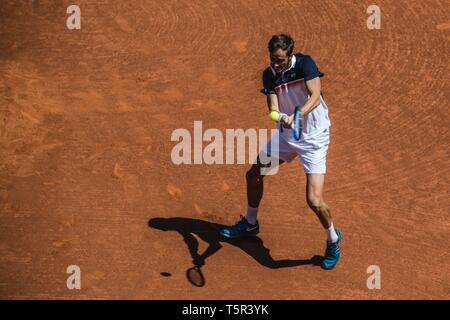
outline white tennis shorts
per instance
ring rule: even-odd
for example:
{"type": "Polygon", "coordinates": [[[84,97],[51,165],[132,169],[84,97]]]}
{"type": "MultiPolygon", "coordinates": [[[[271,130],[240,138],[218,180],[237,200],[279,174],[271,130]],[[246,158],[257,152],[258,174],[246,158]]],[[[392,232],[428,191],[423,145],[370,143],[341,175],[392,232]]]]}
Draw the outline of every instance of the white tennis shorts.
{"type": "Polygon", "coordinates": [[[330,141],[330,129],[329,127],[313,137],[306,139],[302,137],[300,141],[293,141],[285,139],[282,134],[280,135],[278,130],[267,143],[263,149],[263,152],[272,157],[276,157],[289,163],[296,157],[298,156],[306,174],[326,174],[326,159],[328,148],[330,141]],[[279,144],[273,143],[274,139],[279,139],[279,144]],[[278,156],[276,151],[275,151],[278,146],[278,156]]]}

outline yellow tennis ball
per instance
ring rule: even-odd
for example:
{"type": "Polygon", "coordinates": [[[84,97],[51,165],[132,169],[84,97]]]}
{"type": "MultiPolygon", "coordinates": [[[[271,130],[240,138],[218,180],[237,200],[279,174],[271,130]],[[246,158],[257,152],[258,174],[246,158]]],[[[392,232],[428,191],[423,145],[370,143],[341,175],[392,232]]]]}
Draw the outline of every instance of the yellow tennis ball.
{"type": "Polygon", "coordinates": [[[279,112],[275,111],[271,111],[269,115],[270,119],[276,122],[278,122],[279,116],[280,116],[279,112]]]}

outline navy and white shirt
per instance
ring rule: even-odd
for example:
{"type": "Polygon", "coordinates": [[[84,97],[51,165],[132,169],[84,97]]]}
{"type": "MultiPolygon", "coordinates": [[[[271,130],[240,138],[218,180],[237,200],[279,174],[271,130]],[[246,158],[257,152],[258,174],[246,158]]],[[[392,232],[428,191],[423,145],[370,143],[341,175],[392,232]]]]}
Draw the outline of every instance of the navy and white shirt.
{"type": "MultiPolygon", "coordinates": [[[[289,115],[293,114],[296,106],[302,107],[311,96],[305,82],[315,78],[325,76],[319,70],[313,59],[308,55],[304,55],[300,53],[296,53],[292,57],[290,66],[282,72],[277,74],[271,65],[263,72],[263,83],[264,89],[261,91],[267,95],[272,94],[276,94],[278,98],[280,112],[285,113],[289,115]]],[[[310,113],[304,118],[303,125],[302,136],[306,139],[321,133],[326,129],[332,125],[328,115],[328,108],[321,94],[320,100],[320,104],[310,113]]],[[[292,129],[283,129],[282,135],[287,140],[293,141],[292,129]]]]}

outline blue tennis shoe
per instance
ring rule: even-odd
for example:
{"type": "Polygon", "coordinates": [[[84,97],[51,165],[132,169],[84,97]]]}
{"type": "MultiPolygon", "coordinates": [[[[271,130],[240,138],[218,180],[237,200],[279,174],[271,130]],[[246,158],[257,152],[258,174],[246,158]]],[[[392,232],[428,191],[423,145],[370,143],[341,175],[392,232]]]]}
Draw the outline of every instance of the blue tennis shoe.
{"type": "Polygon", "coordinates": [[[245,217],[241,215],[241,220],[234,225],[230,227],[225,228],[220,231],[220,234],[225,237],[230,238],[237,238],[251,236],[256,236],[259,232],[259,224],[257,221],[255,225],[250,224],[245,217]]]}
{"type": "Polygon", "coordinates": [[[338,262],[340,258],[340,246],[343,236],[341,231],[337,229],[336,228],[336,232],[338,236],[338,241],[334,242],[334,243],[330,241],[327,240],[327,245],[324,259],[322,263],[322,268],[328,270],[333,269],[338,262]]]}

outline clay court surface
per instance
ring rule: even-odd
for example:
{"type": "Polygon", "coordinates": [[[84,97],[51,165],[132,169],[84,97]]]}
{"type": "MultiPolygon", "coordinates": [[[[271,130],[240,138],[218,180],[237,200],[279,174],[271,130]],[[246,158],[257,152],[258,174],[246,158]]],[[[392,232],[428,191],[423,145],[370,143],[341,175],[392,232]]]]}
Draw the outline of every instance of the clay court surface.
{"type": "Polygon", "coordinates": [[[376,1],[382,12],[382,30],[367,30],[367,8],[373,1],[284,1],[275,5],[270,1],[75,1],[81,7],[81,30],[67,30],[66,23],[68,1],[4,1],[0,7],[0,298],[15,299],[84,298],[195,299],[448,299],[450,294],[449,145],[449,82],[450,6],[449,1],[376,1]],[[173,165],[171,133],[178,128],[193,130],[194,119],[203,121],[203,130],[210,128],[272,128],[261,86],[261,73],[268,63],[266,44],[272,34],[289,31],[296,40],[296,50],[311,55],[326,75],[321,81],[332,122],[325,197],[337,226],[344,231],[343,257],[334,271],[325,271],[316,265],[325,248],[325,232],[305,201],[305,175],[298,161],[283,165],[278,174],[265,179],[265,193],[260,209],[261,234],[249,242],[223,241],[216,234],[218,227],[234,223],[246,210],[245,173],[250,165],[173,165]],[[191,251],[201,254],[210,244],[222,247],[206,259],[202,269],[206,282],[203,287],[195,287],[186,279],[186,270],[193,266],[191,251]],[[81,269],[81,290],[67,290],[67,266],[78,265],[81,269]],[[366,286],[370,264],[381,268],[381,290],[369,290],[366,286]]]}

